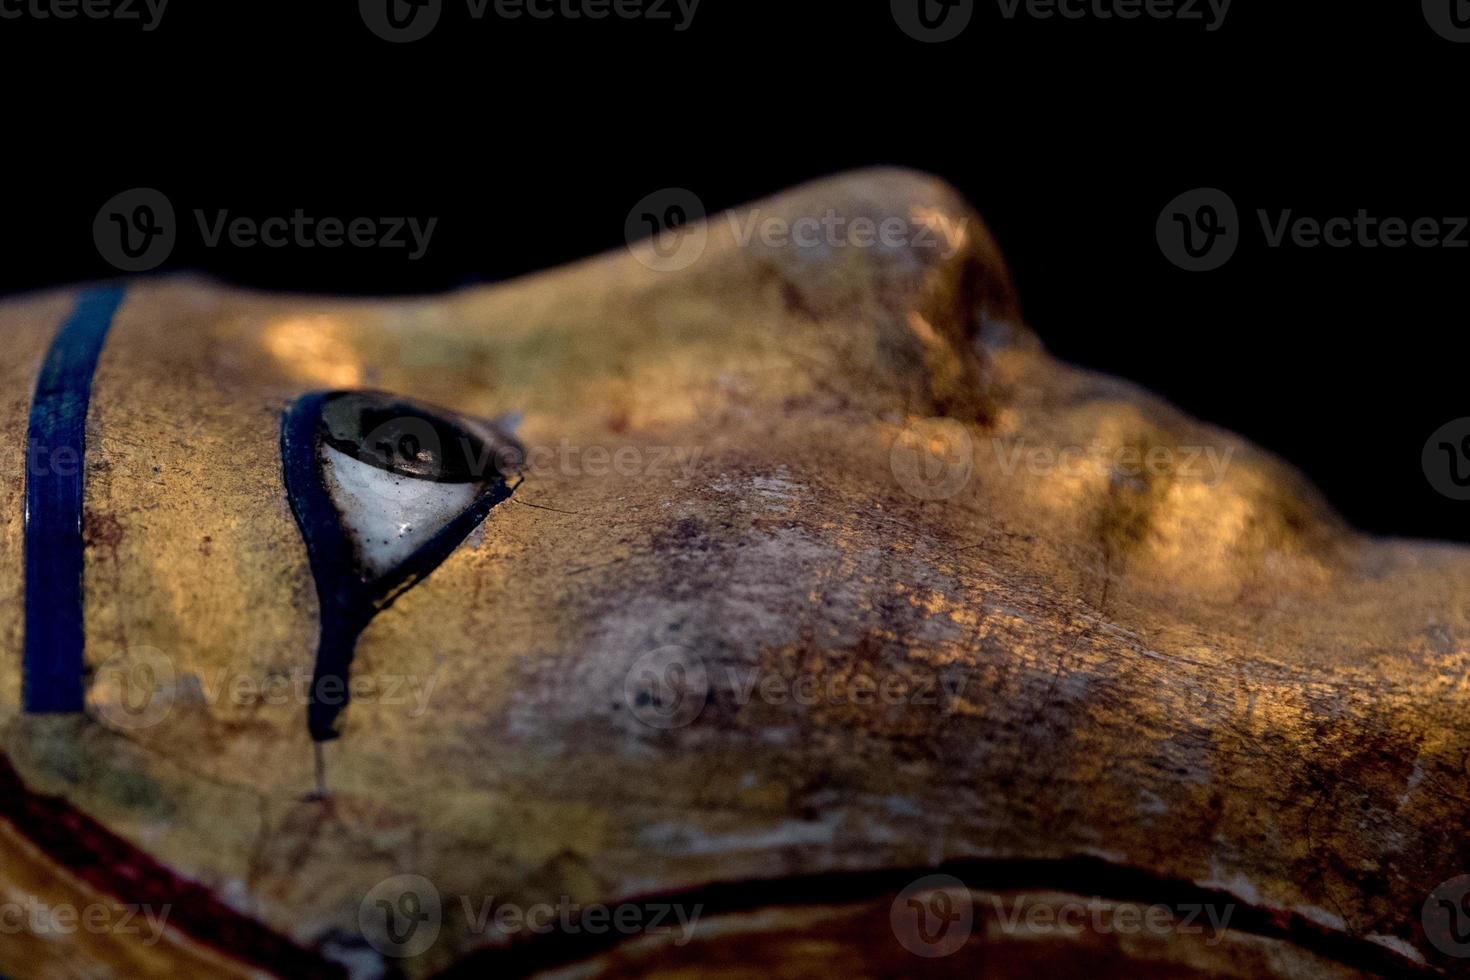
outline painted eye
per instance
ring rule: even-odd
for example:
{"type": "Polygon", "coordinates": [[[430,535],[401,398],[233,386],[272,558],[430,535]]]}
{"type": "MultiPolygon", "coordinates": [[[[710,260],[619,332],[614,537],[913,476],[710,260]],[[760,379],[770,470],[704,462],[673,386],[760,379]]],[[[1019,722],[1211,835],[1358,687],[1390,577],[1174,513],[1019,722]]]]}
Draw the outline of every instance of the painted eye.
{"type": "Polygon", "coordinates": [[[342,529],[351,544],[359,574],[366,579],[388,575],[474,504],[477,498],[515,466],[519,447],[490,425],[455,418],[420,405],[374,392],[331,395],[323,401],[316,458],[322,481],[342,529]]]}
{"type": "Polygon", "coordinates": [[[336,721],[345,704],[345,698],[317,699],[325,681],[333,681],[333,690],[344,691],[357,638],[373,617],[405,590],[428,576],[513,489],[506,480],[518,466],[522,450],[512,438],[493,425],[381,392],[320,392],[299,398],[285,413],[282,435],[284,477],[290,504],[305,542],[321,608],[321,630],[307,727],[318,743],[337,737],[336,721]]]}

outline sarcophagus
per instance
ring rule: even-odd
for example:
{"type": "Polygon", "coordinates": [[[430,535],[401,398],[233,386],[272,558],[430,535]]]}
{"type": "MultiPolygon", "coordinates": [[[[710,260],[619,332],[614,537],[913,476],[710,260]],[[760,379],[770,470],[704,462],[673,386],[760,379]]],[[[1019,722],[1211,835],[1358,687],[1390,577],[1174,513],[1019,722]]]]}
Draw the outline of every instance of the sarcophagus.
{"type": "MultiPolygon", "coordinates": [[[[191,278],[142,279],[23,297],[0,308],[7,343],[0,417],[18,445],[0,487],[0,634],[4,639],[0,882],[8,899],[0,970],[20,976],[406,976],[506,974],[1333,976],[1454,972],[1470,949],[1467,645],[1470,556],[1462,547],[1369,538],[1348,529],[1289,465],[1129,384],[1058,363],[1024,324],[1000,252],[971,208],[933,179],[885,170],[830,180],[526,280],[419,299],[371,300],[263,294],[191,278]]],[[[1100,310],[1098,330],[1128,329],[1100,310]]]]}

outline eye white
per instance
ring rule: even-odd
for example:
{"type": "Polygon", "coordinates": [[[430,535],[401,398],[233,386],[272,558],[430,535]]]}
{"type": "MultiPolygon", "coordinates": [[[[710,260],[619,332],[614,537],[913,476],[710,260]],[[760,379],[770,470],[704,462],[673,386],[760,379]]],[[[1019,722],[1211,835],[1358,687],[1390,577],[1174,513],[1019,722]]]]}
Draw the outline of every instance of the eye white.
{"type": "Polygon", "coordinates": [[[326,444],[319,449],[323,481],[340,517],[342,526],[354,547],[359,565],[373,577],[380,577],[398,566],[444,527],[472,505],[482,487],[477,483],[441,483],[397,474],[354,459],[326,444]]]}

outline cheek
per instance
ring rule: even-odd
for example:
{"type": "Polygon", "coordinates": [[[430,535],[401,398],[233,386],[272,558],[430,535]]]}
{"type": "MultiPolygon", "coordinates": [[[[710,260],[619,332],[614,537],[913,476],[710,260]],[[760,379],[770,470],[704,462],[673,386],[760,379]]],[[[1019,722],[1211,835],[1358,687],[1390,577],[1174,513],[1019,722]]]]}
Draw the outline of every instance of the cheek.
{"type": "Polygon", "coordinates": [[[561,646],[556,594],[531,590],[517,567],[527,549],[516,540],[525,532],[516,519],[528,509],[512,508],[495,513],[429,576],[374,619],[360,636],[352,668],[353,679],[374,685],[379,694],[354,697],[343,752],[333,755],[332,790],[347,793],[392,785],[411,798],[429,785],[447,780],[469,786],[500,780],[497,760],[509,751],[502,720],[527,675],[554,661],[561,646]]]}

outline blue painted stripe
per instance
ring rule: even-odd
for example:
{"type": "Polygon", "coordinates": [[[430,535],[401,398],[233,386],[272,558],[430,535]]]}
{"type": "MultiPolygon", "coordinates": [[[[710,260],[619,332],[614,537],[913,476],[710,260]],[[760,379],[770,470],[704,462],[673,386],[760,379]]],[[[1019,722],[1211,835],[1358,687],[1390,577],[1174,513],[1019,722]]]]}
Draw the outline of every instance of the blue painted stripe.
{"type": "Polygon", "coordinates": [[[86,289],[53,341],[39,375],[30,413],[27,448],[24,543],[25,561],[25,615],[23,669],[24,704],[26,712],[72,712],[83,710],[83,486],[85,470],[85,428],[93,377],[106,336],[126,290],[119,285],[86,289]]]}

